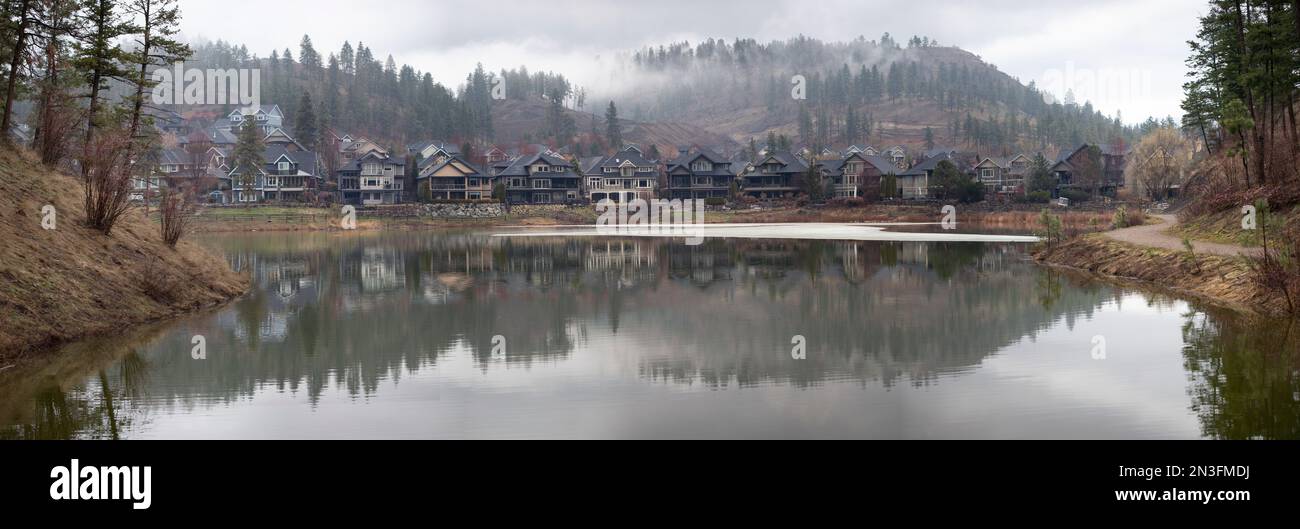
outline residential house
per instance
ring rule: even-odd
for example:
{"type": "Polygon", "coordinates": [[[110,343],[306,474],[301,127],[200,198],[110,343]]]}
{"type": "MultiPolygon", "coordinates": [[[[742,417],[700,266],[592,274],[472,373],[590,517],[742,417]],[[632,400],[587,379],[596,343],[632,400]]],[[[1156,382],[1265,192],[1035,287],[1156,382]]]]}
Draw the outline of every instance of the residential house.
{"type": "Polygon", "coordinates": [[[950,155],[940,154],[896,175],[899,196],[904,199],[926,199],[933,198],[935,189],[940,184],[935,177],[935,173],[940,162],[949,161],[960,168],[959,162],[950,155]]]}
{"type": "Polygon", "coordinates": [[[385,157],[389,157],[389,151],[377,143],[365,138],[355,138],[351,136],[344,136],[339,142],[339,147],[340,161],[345,164],[352,162],[370,153],[378,153],[385,157]]]}
{"type": "Polygon", "coordinates": [[[901,170],[908,170],[907,155],[906,150],[900,146],[895,146],[879,154],[890,159],[897,168],[901,170]]]}
{"type": "Polygon", "coordinates": [[[809,163],[802,158],[788,151],[776,151],[752,166],[743,176],[741,186],[744,194],[755,198],[767,199],[792,198],[800,192],[801,179],[810,169],[809,163]]]}
{"type": "Polygon", "coordinates": [[[1095,189],[1103,195],[1114,196],[1125,186],[1125,170],[1129,151],[1126,147],[1109,145],[1096,146],[1100,151],[1099,181],[1093,182],[1087,181],[1088,177],[1082,173],[1091,163],[1088,152],[1092,145],[1085,144],[1076,148],[1063,150],[1051,170],[1058,180],[1058,192],[1067,189],[1075,189],[1091,192],[1095,189]]]}
{"type": "Polygon", "coordinates": [[[217,128],[236,131],[244,125],[247,121],[252,120],[257,126],[261,128],[264,135],[270,135],[274,130],[284,128],[284,113],[277,104],[267,106],[260,106],[255,112],[251,107],[237,108],[227,115],[223,122],[218,123],[217,128]]]}
{"type": "Polygon", "coordinates": [[[736,175],[732,170],[732,162],[710,150],[702,148],[692,149],[679,149],[678,156],[666,164],[667,176],[667,194],[669,199],[691,199],[728,198],[732,184],[736,181],[736,175]]]}
{"type": "Polygon", "coordinates": [[[513,204],[551,204],[578,201],[581,191],[581,177],[572,163],[551,153],[543,152],[519,157],[496,176],[498,182],[505,184],[506,188],[507,202],[513,204]]]}
{"type": "Polygon", "coordinates": [[[345,162],[339,172],[339,192],[344,203],[356,205],[386,205],[400,203],[408,199],[405,193],[406,169],[406,161],[404,157],[392,157],[384,149],[367,149],[364,154],[355,154],[359,151],[352,151],[355,158],[345,162]]]}
{"type": "Polygon", "coordinates": [[[167,109],[149,106],[144,109],[144,114],[153,119],[153,125],[160,133],[174,135],[178,137],[182,137],[190,134],[192,129],[188,122],[177,112],[167,109]]]}
{"type": "MultiPolygon", "coordinates": [[[[313,152],[292,150],[279,146],[267,146],[263,154],[266,163],[260,168],[248,168],[237,166],[230,167],[224,178],[223,187],[230,189],[232,203],[255,203],[267,201],[291,201],[304,199],[306,194],[310,190],[319,188],[320,177],[317,173],[318,165],[318,156],[313,152]]],[[[223,153],[223,165],[228,159],[228,153],[223,153]]]]}
{"type": "Polygon", "coordinates": [[[583,175],[587,199],[593,203],[597,203],[607,199],[616,203],[626,203],[638,199],[649,201],[655,198],[655,188],[659,178],[658,164],[647,159],[637,147],[627,147],[612,156],[602,158],[599,162],[584,168],[583,175]]]}
{"type": "Polygon", "coordinates": [[[455,145],[440,141],[436,141],[410,145],[407,148],[409,154],[416,156],[417,160],[422,161],[437,158],[442,158],[436,163],[440,163],[448,158],[462,155],[460,148],[455,145]]]}
{"type": "Polygon", "coordinates": [[[416,179],[417,191],[422,194],[427,187],[430,197],[434,200],[479,200],[492,198],[493,178],[458,155],[437,156],[421,167],[416,179]]]}
{"type": "Polygon", "coordinates": [[[830,197],[835,198],[873,198],[878,197],[882,179],[891,173],[896,175],[899,171],[891,159],[880,156],[865,155],[862,151],[851,152],[841,159],[820,162],[823,178],[829,179],[830,197]]]}
{"type": "Polygon", "coordinates": [[[976,179],[985,186],[988,194],[999,194],[1003,195],[1024,194],[1026,181],[1032,160],[1025,155],[1021,154],[1011,157],[985,157],[974,167],[976,179]]]}

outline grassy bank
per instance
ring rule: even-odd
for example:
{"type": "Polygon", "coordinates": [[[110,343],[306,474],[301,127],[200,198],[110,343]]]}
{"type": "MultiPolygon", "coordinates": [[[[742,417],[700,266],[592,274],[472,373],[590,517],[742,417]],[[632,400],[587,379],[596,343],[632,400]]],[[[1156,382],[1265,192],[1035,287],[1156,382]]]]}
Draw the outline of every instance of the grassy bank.
{"type": "MultiPolygon", "coordinates": [[[[709,211],[705,216],[705,222],[712,224],[818,223],[938,223],[943,217],[940,206],[880,204],[853,208],[814,208],[778,207],[753,210],[709,211]]],[[[278,231],[339,231],[340,212],[335,209],[265,207],[245,208],[212,208],[204,210],[196,221],[196,230],[207,233],[278,231]]],[[[357,230],[394,230],[514,226],[595,225],[599,216],[594,207],[578,207],[555,211],[525,214],[514,213],[506,217],[483,219],[381,218],[365,216],[364,211],[357,219],[357,230]]],[[[1037,227],[1040,209],[1029,208],[1011,211],[983,211],[979,205],[959,209],[958,221],[963,224],[1009,229],[1033,229],[1037,227]]],[[[1114,212],[1071,211],[1060,213],[1065,228],[1077,231],[1094,231],[1111,223],[1114,212]]]]}
{"type": "MultiPolygon", "coordinates": [[[[1234,244],[1250,247],[1260,247],[1262,243],[1260,239],[1261,230],[1242,230],[1242,223],[1244,216],[1241,211],[1231,210],[1208,215],[1182,218],[1178,227],[1171,231],[1172,234],[1189,239],[1207,241],[1225,244],[1234,244]]],[[[1296,206],[1268,215],[1268,234],[1280,234],[1285,226],[1300,223],[1300,206],[1296,206]]]]}
{"type": "Polygon", "coordinates": [[[224,259],[184,240],[173,250],[162,242],[157,226],[136,209],[126,213],[110,237],[84,226],[83,192],[79,179],[44,169],[27,154],[0,149],[0,323],[0,368],[29,353],[90,336],[116,334],[131,326],[161,320],[223,304],[247,291],[249,279],[231,271],[224,259]],[[55,207],[56,230],[42,229],[42,210],[47,205],[55,207]]]}
{"type": "Polygon", "coordinates": [[[1141,283],[1165,289],[1182,296],[1196,298],[1243,312],[1273,316],[1283,315],[1286,311],[1285,301],[1280,297],[1259,289],[1251,278],[1251,270],[1245,258],[1207,255],[1194,255],[1190,253],[1142,247],[1110,240],[1098,235],[1088,235],[1035,251],[1035,257],[1040,263],[1082,270],[1110,278],[1141,283]]]}

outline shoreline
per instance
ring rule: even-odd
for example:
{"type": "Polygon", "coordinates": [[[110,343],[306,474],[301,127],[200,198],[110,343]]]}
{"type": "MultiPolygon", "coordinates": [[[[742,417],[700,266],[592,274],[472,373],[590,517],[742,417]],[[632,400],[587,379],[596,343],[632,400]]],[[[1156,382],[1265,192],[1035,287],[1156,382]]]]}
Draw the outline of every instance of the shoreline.
{"type": "MultiPolygon", "coordinates": [[[[298,215],[280,213],[280,209],[267,209],[268,213],[259,213],[259,207],[222,211],[217,215],[201,215],[194,220],[194,232],[202,234],[219,233],[385,231],[405,231],[427,229],[575,227],[596,225],[598,216],[593,208],[575,208],[554,212],[483,218],[388,217],[362,216],[356,220],[356,230],[343,230],[333,218],[331,210],[305,209],[298,215]]],[[[758,210],[713,211],[705,215],[704,224],[852,224],[935,225],[943,219],[942,206],[890,204],[851,208],[827,208],[815,209],[786,207],[758,210]]],[[[988,210],[986,205],[959,206],[958,225],[993,229],[1036,230],[1041,207],[1004,210],[988,210]],[[970,212],[960,212],[962,207],[970,207],[970,212]]],[[[1097,227],[1110,225],[1114,210],[1072,210],[1057,213],[1063,217],[1065,228],[1077,231],[1097,231],[1097,227]]]]}
{"type": "Polygon", "coordinates": [[[1119,283],[1138,284],[1163,290],[1181,297],[1190,298],[1253,316],[1286,317],[1285,301],[1259,289],[1253,282],[1249,265],[1244,257],[1203,254],[1191,254],[1112,240],[1101,235],[1092,235],[1069,240],[1050,247],[1037,249],[1032,254],[1034,261],[1041,265],[1077,271],[1119,283]]]}

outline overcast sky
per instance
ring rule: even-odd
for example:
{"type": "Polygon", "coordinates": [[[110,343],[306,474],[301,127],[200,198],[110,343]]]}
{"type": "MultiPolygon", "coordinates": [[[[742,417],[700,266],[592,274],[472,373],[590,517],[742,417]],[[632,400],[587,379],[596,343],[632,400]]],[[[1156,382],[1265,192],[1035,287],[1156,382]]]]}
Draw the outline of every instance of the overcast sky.
{"type": "Polygon", "coordinates": [[[944,45],[959,45],[1025,82],[1032,80],[1061,96],[1072,86],[1080,103],[1087,100],[1109,115],[1122,110],[1125,122],[1143,121],[1147,116],[1178,115],[1188,46],[1207,3],[1197,0],[673,0],[653,0],[645,2],[574,0],[377,0],[369,3],[352,0],[181,0],[185,36],[243,43],[260,56],[288,47],[297,55],[302,34],[309,34],[322,54],[337,50],[344,40],[363,41],[381,60],[390,54],[398,61],[432,73],[440,82],[456,86],[479,61],[491,70],[527,65],[532,70],[554,70],[587,85],[599,58],[645,45],[719,38],[752,37],[764,42],[801,34],[827,41],[846,41],[861,35],[872,41],[887,31],[903,42],[912,35],[929,36],[944,45]],[[244,8],[258,17],[250,22],[239,12],[244,8]]]}

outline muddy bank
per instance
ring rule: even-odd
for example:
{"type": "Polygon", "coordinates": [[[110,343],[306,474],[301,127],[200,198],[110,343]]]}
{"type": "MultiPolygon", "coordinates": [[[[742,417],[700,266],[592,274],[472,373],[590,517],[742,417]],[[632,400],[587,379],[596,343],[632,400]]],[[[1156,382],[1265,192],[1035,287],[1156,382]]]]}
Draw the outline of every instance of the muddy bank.
{"type": "Polygon", "coordinates": [[[1082,270],[1110,278],[1141,283],[1170,291],[1181,296],[1194,298],[1247,313],[1274,316],[1284,315],[1286,311],[1285,301],[1258,288],[1251,279],[1251,271],[1246,258],[1212,255],[1193,255],[1183,252],[1137,246],[1107,239],[1097,234],[1069,240],[1049,248],[1042,248],[1034,252],[1035,260],[1044,264],[1082,270]]]}
{"type": "Polygon", "coordinates": [[[86,227],[82,201],[84,192],[79,179],[45,169],[27,153],[0,150],[0,323],[0,369],[21,357],[69,342],[94,336],[119,334],[135,326],[220,306],[243,294],[250,287],[248,278],[231,270],[223,257],[185,240],[172,250],[162,242],[158,226],[136,209],[128,212],[109,236],[86,227]],[[52,230],[43,226],[44,211],[54,211],[52,230]]]}

